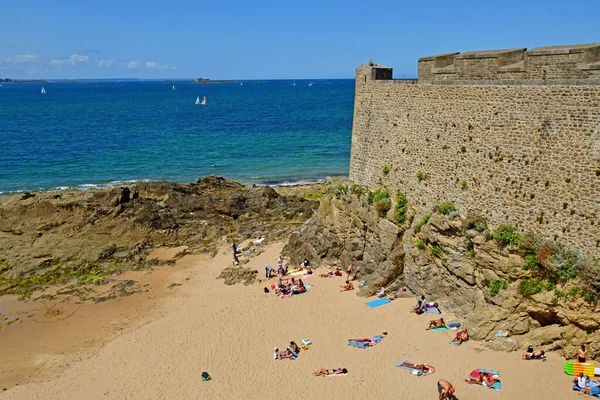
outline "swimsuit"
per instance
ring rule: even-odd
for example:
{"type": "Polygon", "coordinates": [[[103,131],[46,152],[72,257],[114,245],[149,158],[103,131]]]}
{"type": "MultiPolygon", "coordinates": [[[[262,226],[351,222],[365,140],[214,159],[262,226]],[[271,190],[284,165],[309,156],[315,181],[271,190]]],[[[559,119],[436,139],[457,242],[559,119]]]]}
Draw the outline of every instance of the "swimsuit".
{"type": "Polygon", "coordinates": [[[438,381],[437,386],[439,394],[442,394],[443,393],[443,389],[440,384],[438,381]]]}
{"type": "Polygon", "coordinates": [[[583,357],[578,356],[578,362],[584,362],[587,360],[583,357]]]}

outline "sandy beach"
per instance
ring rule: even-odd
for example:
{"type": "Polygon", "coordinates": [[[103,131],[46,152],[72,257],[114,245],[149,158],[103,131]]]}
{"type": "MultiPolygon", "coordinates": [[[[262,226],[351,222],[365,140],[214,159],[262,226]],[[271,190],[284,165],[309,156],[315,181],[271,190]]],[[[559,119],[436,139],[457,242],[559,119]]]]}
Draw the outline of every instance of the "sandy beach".
{"type": "MultiPolygon", "coordinates": [[[[304,281],[313,286],[306,295],[284,299],[263,292],[264,284],[226,286],[216,278],[230,263],[230,248],[223,248],[214,259],[206,255],[189,255],[179,259],[176,266],[159,268],[152,272],[129,272],[154,279],[153,290],[116,301],[99,304],[85,304],[68,319],[56,324],[18,324],[0,331],[0,352],[13,355],[3,359],[0,382],[20,375],[24,380],[0,394],[3,399],[293,399],[300,398],[310,399],[437,399],[436,382],[442,378],[454,383],[458,399],[559,399],[578,398],[571,390],[570,378],[562,372],[563,358],[550,353],[546,362],[522,361],[519,353],[494,352],[483,349],[474,340],[462,346],[449,345],[453,332],[425,331],[430,316],[418,316],[409,312],[414,299],[398,299],[384,306],[370,308],[353,292],[339,292],[343,279],[312,276],[304,281]],[[501,393],[463,383],[465,378],[476,367],[499,370],[504,387],[501,393]],[[313,344],[295,360],[273,360],[273,347],[285,348],[291,340],[298,341],[309,338],[313,344]],[[404,359],[436,366],[437,373],[420,379],[395,365],[404,359]],[[347,339],[374,336],[385,331],[389,333],[377,346],[363,350],[348,346],[347,339]],[[345,367],[350,371],[347,376],[321,378],[311,376],[315,369],[345,367]],[[28,365],[36,373],[29,378],[6,366],[13,361],[17,365],[28,365]],[[60,347],[63,354],[53,353],[53,341],[73,342],[60,347]],[[201,375],[206,370],[213,378],[203,383],[201,375]],[[183,285],[165,289],[172,281],[183,285]],[[102,319],[102,307],[110,308],[102,319]],[[92,333],[86,327],[96,327],[92,333]]],[[[265,265],[275,265],[282,245],[265,243],[264,252],[250,260],[246,267],[257,269],[262,278],[265,265]]]]}

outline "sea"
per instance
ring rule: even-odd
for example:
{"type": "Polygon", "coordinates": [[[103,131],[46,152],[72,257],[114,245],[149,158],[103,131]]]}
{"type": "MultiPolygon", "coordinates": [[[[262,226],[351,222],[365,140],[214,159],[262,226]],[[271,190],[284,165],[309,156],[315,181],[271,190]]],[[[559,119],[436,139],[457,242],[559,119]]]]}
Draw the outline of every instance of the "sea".
{"type": "Polygon", "coordinates": [[[86,189],[126,184],[131,182],[165,180],[184,183],[194,182],[200,177],[211,175],[221,176],[247,184],[269,185],[290,184],[320,180],[328,176],[346,176],[349,168],[354,92],[354,80],[262,80],[196,84],[189,81],[86,81],[33,84],[2,83],[0,90],[0,194],[69,188],[86,189]],[[202,100],[206,95],[207,105],[195,105],[197,96],[202,100]],[[47,93],[40,93],[43,86],[47,93]]]}

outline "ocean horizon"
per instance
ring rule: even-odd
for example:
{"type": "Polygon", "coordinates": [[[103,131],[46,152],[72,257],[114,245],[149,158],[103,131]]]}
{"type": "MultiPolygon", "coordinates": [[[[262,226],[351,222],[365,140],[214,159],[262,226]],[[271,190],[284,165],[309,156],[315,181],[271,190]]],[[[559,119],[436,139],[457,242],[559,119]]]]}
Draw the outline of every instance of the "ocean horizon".
{"type": "Polygon", "coordinates": [[[354,91],[354,79],[288,80],[240,80],[233,82],[195,84],[191,81],[175,80],[105,80],[80,79],[26,84],[4,83],[0,90],[0,194],[73,188],[82,190],[134,183],[138,181],[170,181],[182,183],[195,182],[199,177],[217,175],[249,185],[275,185],[319,181],[328,176],[347,176],[349,167],[354,91]],[[196,98],[207,99],[207,105],[195,105],[196,98]]]}

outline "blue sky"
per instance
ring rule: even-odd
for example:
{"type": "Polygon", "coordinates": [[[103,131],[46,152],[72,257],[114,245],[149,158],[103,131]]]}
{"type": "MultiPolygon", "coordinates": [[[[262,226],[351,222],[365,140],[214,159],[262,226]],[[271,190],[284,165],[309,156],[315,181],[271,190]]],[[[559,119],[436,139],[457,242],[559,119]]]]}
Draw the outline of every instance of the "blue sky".
{"type": "Polygon", "coordinates": [[[418,57],[446,52],[599,42],[600,36],[597,20],[600,10],[600,1],[484,1],[361,2],[334,0],[275,1],[257,0],[185,1],[127,0],[88,1],[84,0],[0,0],[0,77],[23,78],[103,78],[126,77],[149,78],[184,78],[203,77],[218,79],[352,78],[356,66],[371,59],[377,63],[393,67],[395,77],[416,77],[418,57]]]}

